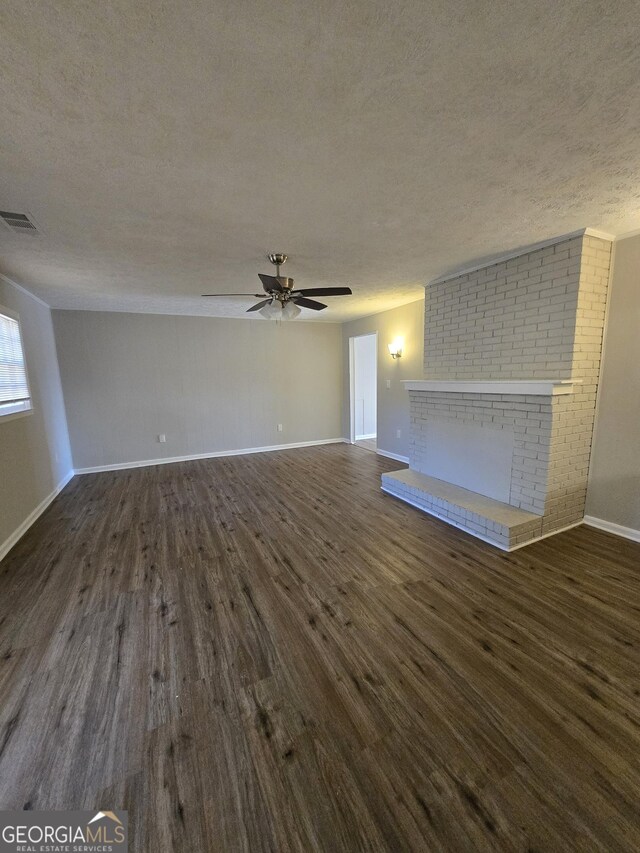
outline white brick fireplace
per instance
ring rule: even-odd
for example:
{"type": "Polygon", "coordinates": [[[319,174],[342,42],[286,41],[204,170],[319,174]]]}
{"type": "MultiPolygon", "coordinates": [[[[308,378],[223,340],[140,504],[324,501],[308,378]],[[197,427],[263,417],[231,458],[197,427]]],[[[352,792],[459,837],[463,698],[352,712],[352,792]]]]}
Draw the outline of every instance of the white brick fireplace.
{"type": "Polygon", "coordinates": [[[585,232],[482,268],[437,281],[427,287],[425,321],[425,379],[406,382],[411,412],[410,469],[383,475],[383,490],[507,550],[579,523],[583,517],[611,249],[611,243],[585,232]]]}

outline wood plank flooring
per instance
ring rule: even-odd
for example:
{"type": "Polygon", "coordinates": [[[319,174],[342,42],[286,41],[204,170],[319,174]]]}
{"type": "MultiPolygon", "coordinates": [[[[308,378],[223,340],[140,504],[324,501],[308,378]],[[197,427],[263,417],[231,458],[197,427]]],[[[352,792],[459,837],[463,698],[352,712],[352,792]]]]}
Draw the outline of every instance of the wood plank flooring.
{"type": "Polygon", "coordinates": [[[377,450],[377,438],[372,438],[370,439],[359,439],[355,441],[355,445],[360,448],[374,452],[378,451],[377,450]]]}
{"type": "Polygon", "coordinates": [[[0,808],[127,808],[134,853],[245,851],[634,851],[640,850],[640,546],[584,526],[507,555],[380,492],[379,474],[399,464],[345,444],[194,462],[76,477],[0,565],[0,808]]]}

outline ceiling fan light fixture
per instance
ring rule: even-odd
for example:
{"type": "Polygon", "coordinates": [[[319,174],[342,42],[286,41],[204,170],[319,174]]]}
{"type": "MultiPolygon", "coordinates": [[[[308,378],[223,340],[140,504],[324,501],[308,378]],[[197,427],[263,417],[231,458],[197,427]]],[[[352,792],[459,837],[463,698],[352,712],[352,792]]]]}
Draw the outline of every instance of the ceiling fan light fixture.
{"type": "Polygon", "coordinates": [[[284,306],[282,310],[282,318],[287,320],[291,320],[296,318],[301,312],[301,310],[292,300],[288,300],[284,306]]]}
{"type": "Polygon", "coordinates": [[[280,301],[274,298],[271,302],[262,308],[259,312],[260,314],[269,319],[275,319],[282,316],[282,305],[280,301]]]}

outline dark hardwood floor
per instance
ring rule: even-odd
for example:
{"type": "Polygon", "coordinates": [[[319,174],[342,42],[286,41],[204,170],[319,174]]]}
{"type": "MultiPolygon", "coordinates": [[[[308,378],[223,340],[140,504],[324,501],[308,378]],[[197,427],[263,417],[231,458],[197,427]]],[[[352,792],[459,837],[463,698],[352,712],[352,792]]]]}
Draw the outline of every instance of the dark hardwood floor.
{"type": "Polygon", "coordinates": [[[76,477],[0,566],[0,808],[127,808],[133,853],[232,851],[637,851],[640,847],[640,546],[584,526],[507,555],[380,492],[379,474],[399,465],[352,446],[329,446],[76,477]]]}

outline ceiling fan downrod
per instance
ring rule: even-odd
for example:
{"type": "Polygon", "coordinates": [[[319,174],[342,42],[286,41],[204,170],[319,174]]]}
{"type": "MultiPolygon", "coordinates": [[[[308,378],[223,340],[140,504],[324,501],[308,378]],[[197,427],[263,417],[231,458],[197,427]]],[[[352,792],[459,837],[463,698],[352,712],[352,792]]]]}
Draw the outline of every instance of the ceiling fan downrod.
{"type": "Polygon", "coordinates": [[[293,279],[281,276],[280,271],[280,267],[288,260],[288,255],[284,253],[268,253],[267,257],[272,264],[276,266],[276,276],[282,288],[280,292],[272,293],[272,298],[278,301],[284,306],[290,297],[290,294],[293,288],[294,283],[293,279]]]}
{"type": "Polygon", "coordinates": [[[280,266],[287,262],[288,257],[286,253],[269,253],[267,256],[270,262],[276,266],[277,277],[280,277],[280,266]]]}

